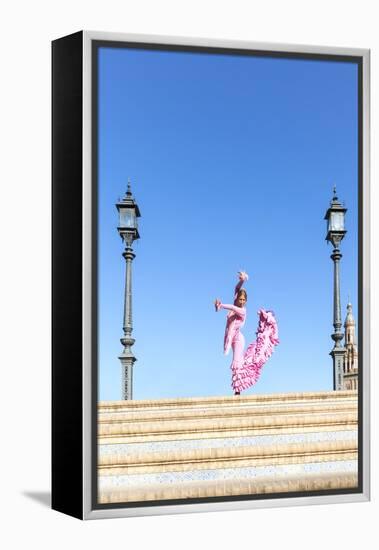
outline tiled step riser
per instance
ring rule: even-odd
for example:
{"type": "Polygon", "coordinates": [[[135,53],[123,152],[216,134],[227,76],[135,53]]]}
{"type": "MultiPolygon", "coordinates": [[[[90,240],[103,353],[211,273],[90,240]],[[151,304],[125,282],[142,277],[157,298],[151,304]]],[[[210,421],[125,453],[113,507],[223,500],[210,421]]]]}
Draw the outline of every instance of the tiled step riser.
{"type": "Polygon", "coordinates": [[[351,430],[349,431],[344,430],[330,431],[290,434],[278,434],[262,436],[204,439],[186,439],[166,441],[145,441],[141,443],[113,444],[99,446],[99,456],[133,455],[154,452],[173,452],[192,449],[229,448],[255,445],[263,447],[269,445],[297,444],[316,443],[330,441],[357,440],[357,430],[351,430]]]}

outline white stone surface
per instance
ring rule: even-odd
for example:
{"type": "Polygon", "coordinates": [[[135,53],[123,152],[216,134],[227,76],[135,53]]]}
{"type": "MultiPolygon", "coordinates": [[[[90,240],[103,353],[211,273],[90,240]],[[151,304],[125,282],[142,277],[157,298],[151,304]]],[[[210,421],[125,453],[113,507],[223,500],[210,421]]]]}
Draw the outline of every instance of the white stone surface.
{"type": "Polygon", "coordinates": [[[210,448],[237,447],[251,445],[270,445],[298,443],[308,443],[330,441],[355,440],[357,437],[357,430],[346,430],[344,431],[329,431],[308,433],[267,435],[257,436],[225,438],[183,440],[171,441],[160,441],[141,443],[119,444],[105,444],[99,446],[99,455],[103,456],[119,454],[128,455],[145,452],[155,452],[210,448]]]}
{"type": "Polygon", "coordinates": [[[99,486],[100,490],[115,488],[138,487],[158,483],[166,484],[179,483],[189,481],[204,481],[217,480],[238,479],[259,478],[267,476],[272,477],[292,476],[297,474],[326,473],[353,473],[357,472],[358,465],[356,460],[349,461],[335,461],[315,463],[296,464],[292,464],[272,466],[263,466],[239,468],[227,468],[178,472],[125,475],[103,476],[99,476],[99,486]]]}

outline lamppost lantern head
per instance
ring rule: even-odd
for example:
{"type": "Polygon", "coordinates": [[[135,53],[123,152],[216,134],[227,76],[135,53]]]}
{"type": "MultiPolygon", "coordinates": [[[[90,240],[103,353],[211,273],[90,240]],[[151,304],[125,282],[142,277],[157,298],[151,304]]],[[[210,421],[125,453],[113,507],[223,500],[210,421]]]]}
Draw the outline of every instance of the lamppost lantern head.
{"type": "Polygon", "coordinates": [[[344,237],[346,233],[345,226],[345,214],[347,210],[338,200],[336,193],[336,189],[334,187],[334,194],[333,198],[330,203],[330,206],[327,211],[324,218],[327,222],[327,231],[326,240],[332,243],[335,248],[337,248],[344,237]]]}
{"type": "Polygon", "coordinates": [[[140,237],[138,230],[138,218],[141,216],[139,208],[132,195],[130,188],[130,182],[128,185],[128,189],[123,199],[116,203],[116,207],[119,215],[118,225],[117,229],[122,239],[130,245],[135,240],[139,239],[140,237]]]}

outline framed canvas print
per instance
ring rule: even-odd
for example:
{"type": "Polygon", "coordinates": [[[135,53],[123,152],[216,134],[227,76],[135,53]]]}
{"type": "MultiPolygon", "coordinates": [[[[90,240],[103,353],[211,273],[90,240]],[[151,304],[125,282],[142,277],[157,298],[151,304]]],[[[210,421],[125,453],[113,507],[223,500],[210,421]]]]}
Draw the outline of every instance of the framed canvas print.
{"type": "Polygon", "coordinates": [[[369,50],[86,32],[81,32],[53,41],[53,301],[52,500],[54,509],[83,519],[369,500],[369,50]]]}

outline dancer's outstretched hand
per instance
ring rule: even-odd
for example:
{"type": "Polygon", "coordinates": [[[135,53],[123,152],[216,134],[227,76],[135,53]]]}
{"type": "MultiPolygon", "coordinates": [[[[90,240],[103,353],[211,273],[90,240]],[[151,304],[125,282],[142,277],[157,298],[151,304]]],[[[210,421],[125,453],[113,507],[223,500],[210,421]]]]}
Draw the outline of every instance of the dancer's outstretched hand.
{"type": "Polygon", "coordinates": [[[222,302],[218,299],[217,298],[214,302],[215,310],[216,312],[219,311],[221,303],[222,302]]]}
{"type": "Polygon", "coordinates": [[[238,272],[239,278],[239,280],[243,281],[247,281],[249,278],[248,274],[244,271],[240,271],[238,272]]]}

